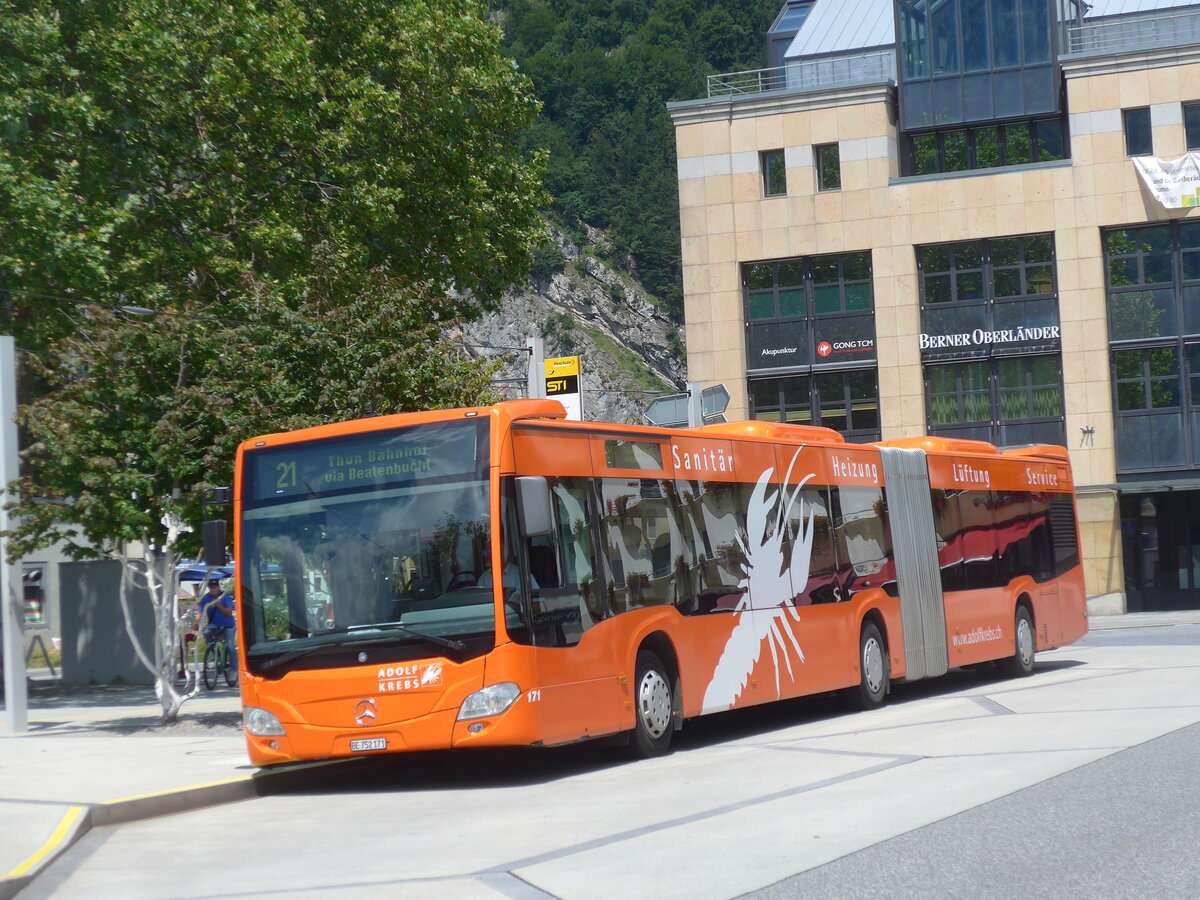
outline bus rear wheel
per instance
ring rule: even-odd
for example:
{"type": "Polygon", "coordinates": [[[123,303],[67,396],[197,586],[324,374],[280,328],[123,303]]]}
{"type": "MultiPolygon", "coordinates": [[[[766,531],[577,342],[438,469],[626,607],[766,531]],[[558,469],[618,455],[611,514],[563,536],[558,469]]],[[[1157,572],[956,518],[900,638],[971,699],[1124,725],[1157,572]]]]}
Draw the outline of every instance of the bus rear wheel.
{"type": "Polygon", "coordinates": [[[862,628],[860,639],[859,665],[860,669],[860,685],[853,690],[852,699],[855,706],[860,709],[867,710],[876,708],[882,705],[890,688],[890,674],[886,646],[877,625],[868,621],[862,628]]]}
{"type": "Polygon", "coordinates": [[[672,718],[673,698],[672,683],[669,673],[656,653],[643,649],[637,656],[635,684],[635,726],[631,740],[631,747],[636,755],[646,758],[665,754],[671,741],[673,725],[672,718]]]}
{"type": "Polygon", "coordinates": [[[1012,656],[1000,662],[1001,672],[1010,677],[1025,677],[1031,675],[1034,669],[1035,647],[1035,635],[1032,620],[1028,609],[1024,605],[1018,606],[1014,618],[1014,652],[1012,656]]]}

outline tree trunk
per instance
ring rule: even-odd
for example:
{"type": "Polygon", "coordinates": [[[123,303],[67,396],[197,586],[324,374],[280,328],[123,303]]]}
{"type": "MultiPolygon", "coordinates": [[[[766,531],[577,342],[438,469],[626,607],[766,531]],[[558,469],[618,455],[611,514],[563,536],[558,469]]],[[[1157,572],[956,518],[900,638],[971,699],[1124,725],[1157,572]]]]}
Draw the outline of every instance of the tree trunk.
{"type": "Polygon", "coordinates": [[[161,722],[166,725],[175,722],[183,704],[199,693],[200,674],[188,659],[183,659],[184,677],[182,692],[176,688],[176,649],[179,645],[178,581],[174,572],[180,556],[169,550],[157,554],[147,543],[143,543],[140,556],[130,556],[128,545],[123,545],[117,550],[122,567],[119,594],[128,637],[140,662],[154,678],[155,693],[162,709],[161,722]],[[146,651],[133,628],[127,588],[132,585],[145,590],[154,611],[155,631],[153,642],[153,656],[146,651]]]}

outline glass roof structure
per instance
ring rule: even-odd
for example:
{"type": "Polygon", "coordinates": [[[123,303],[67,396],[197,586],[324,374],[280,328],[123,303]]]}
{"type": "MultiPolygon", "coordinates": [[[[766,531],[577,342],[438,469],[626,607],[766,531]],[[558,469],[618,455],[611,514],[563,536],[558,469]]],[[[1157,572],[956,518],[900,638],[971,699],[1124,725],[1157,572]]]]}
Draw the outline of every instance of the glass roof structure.
{"type": "MultiPolygon", "coordinates": [[[[796,10],[794,14],[800,19],[799,30],[784,56],[785,60],[859,51],[870,48],[893,46],[895,42],[895,16],[893,0],[816,0],[805,10],[796,10]]],[[[1197,0],[1090,0],[1085,13],[1085,21],[1103,17],[1129,15],[1167,9],[1198,6],[1197,0]]],[[[793,2],[788,2],[772,27],[771,35],[785,30],[781,23],[792,13],[793,2]]]]}

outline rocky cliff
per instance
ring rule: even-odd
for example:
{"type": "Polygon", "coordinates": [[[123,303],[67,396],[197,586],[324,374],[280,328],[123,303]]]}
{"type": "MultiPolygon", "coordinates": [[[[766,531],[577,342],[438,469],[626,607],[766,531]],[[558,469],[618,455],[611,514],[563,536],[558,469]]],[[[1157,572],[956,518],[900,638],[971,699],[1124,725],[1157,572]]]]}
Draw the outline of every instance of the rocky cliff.
{"type": "Polygon", "coordinates": [[[684,390],[686,375],[681,329],[659,310],[631,274],[611,261],[611,252],[602,233],[590,229],[583,244],[552,228],[553,249],[539,254],[534,283],[509,294],[501,310],[462,327],[461,336],[470,353],[504,360],[496,378],[498,391],[505,400],[525,396],[529,357],[525,349],[531,336],[543,338],[545,357],[580,356],[583,417],[588,420],[645,425],[644,410],[655,397],[684,390]]]}

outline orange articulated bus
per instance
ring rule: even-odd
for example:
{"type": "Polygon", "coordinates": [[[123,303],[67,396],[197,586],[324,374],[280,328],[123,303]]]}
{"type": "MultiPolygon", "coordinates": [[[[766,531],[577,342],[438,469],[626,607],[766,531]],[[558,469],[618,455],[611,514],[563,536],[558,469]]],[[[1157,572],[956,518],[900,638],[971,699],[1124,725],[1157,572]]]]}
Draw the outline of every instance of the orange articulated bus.
{"type": "Polygon", "coordinates": [[[556,745],[625,732],[638,755],[660,755],[689,717],[804,695],[843,689],[864,709],[882,704],[892,683],[936,676],[950,668],[999,664],[1016,676],[1032,672],[1035,652],[1073,642],[1088,631],[1070,466],[1064,448],[1043,446],[1001,451],[987,443],[929,437],[857,446],[830,429],[756,421],[676,430],[567,421],[557,401],[525,400],[484,407],[371,418],[249,440],[239,447],[234,495],[242,697],[250,759],[257,765],[388,752],[502,745],[556,745]]]}

